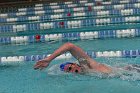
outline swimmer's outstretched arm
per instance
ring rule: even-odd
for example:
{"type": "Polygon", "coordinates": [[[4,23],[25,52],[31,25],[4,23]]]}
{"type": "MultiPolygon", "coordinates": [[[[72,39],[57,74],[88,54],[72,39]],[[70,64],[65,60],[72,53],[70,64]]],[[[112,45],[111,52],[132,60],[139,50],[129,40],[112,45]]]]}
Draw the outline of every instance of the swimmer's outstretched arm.
{"type": "MultiPolygon", "coordinates": [[[[53,54],[46,58],[42,60],[38,61],[34,67],[36,69],[42,69],[48,66],[50,62],[58,56],[64,53],[69,51],[72,55],[74,57],[80,62],[81,59],[86,59],[87,61],[86,60],[87,64],[90,64],[91,60],[93,65],[94,62],[96,65],[96,61],[95,61],[88,56],[81,48],[71,43],[65,43],[65,44],[60,47],[60,48],[55,51],[54,52],[53,54]]],[[[80,64],[82,64],[81,62],[80,64]]]]}
{"type": "Polygon", "coordinates": [[[73,55],[72,56],[78,60],[82,59],[81,58],[89,60],[93,60],[92,61],[94,60],[92,59],[79,47],[71,43],[66,43],[63,45],[58,49],[51,55],[47,58],[46,59],[50,61],[51,61],[58,56],[64,53],[69,52],[73,55]]]}
{"type": "Polygon", "coordinates": [[[69,51],[72,55],[74,57],[79,61],[80,65],[83,65],[81,64],[85,65],[85,64],[90,68],[100,72],[108,73],[111,72],[111,68],[108,68],[110,67],[104,65],[97,62],[91,58],[79,47],[71,43],[67,43],[63,45],[61,47],[55,51],[54,52],[53,54],[46,58],[37,62],[34,67],[34,69],[42,69],[48,66],[50,62],[58,56],[64,53],[69,51]],[[81,60],[82,59],[84,60],[81,60]]]}

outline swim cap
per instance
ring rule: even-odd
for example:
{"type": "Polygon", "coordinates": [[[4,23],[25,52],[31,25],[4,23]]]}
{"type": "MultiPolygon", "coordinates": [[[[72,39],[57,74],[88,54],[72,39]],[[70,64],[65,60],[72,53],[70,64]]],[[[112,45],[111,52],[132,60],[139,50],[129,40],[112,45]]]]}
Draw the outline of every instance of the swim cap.
{"type": "Polygon", "coordinates": [[[64,70],[65,65],[69,64],[73,64],[70,62],[65,62],[67,63],[62,63],[60,66],[61,71],[65,71],[64,70]]]}

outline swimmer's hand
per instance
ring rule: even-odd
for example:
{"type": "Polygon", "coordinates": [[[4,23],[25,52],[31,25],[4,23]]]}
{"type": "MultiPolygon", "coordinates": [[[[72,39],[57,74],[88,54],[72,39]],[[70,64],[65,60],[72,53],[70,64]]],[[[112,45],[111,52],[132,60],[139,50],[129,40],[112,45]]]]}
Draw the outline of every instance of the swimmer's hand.
{"type": "Polygon", "coordinates": [[[35,71],[37,69],[43,70],[41,69],[43,69],[47,67],[48,67],[50,62],[44,59],[43,60],[39,60],[34,66],[35,71]]]}

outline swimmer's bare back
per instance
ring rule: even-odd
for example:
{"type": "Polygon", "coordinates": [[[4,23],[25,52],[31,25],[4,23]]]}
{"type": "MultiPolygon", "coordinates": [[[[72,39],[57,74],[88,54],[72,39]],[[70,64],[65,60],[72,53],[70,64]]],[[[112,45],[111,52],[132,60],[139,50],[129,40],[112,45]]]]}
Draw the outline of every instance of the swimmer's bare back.
{"type": "Polygon", "coordinates": [[[36,69],[42,69],[48,66],[50,62],[58,56],[66,52],[70,52],[72,55],[74,57],[78,60],[80,65],[82,66],[86,65],[88,68],[89,69],[93,69],[95,71],[103,73],[111,73],[112,71],[113,70],[109,67],[103,64],[97,62],[91,58],[79,47],[71,43],[66,43],[63,45],[55,51],[54,52],[53,54],[46,58],[37,62],[34,67],[36,69]],[[81,62],[81,58],[82,59],[85,59],[84,63],[83,60],[81,62]]]}

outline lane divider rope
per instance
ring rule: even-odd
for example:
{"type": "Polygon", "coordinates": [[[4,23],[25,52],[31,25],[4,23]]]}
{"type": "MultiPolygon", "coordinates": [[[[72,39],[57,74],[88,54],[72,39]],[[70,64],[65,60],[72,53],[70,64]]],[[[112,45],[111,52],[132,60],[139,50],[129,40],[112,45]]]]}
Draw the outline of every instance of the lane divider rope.
{"type": "MultiPolygon", "coordinates": [[[[116,57],[120,58],[118,57],[123,58],[133,58],[140,57],[140,50],[131,50],[115,51],[106,51],[100,52],[102,51],[95,52],[90,50],[90,51],[85,52],[89,55],[89,56],[93,58],[104,57],[116,57]]],[[[43,55],[35,55],[19,56],[12,56],[4,57],[0,57],[0,64],[5,64],[9,63],[13,64],[11,63],[21,62],[36,61],[40,60],[46,57],[50,56],[50,54],[45,54],[43,55]]],[[[66,53],[64,54],[59,56],[54,60],[59,60],[72,58],[72,55],[70,53],[66,53]]]]}
{"type": "Polygon", "coordinates": [[[98,39],[113,38],[124,38],[135,37],[139,37],[140,35],[140,29],[123,29],[121,30],[107,30],[97,31],[81,32],[64,33],[54,34],[38,35],[40,34],[29,36],[23,36],[7,37],[0,37],[0,44],[20,44],[35,43],[43,42],[58,41],[70,41],[79,40],[94,39],[98,39]]]}

